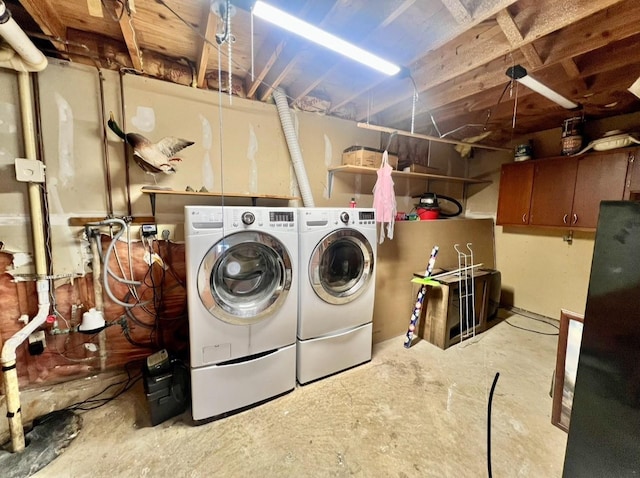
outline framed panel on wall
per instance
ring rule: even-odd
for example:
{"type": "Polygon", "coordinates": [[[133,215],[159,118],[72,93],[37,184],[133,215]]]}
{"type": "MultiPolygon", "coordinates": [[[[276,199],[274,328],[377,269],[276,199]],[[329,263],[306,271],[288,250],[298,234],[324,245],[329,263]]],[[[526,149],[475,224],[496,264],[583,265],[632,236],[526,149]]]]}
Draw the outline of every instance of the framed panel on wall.
{"type": "Polygon", "coordinates": [[[553,393],[552,412],[551,423],[568,433],[571,414],[582,334],[584,316],[565,310],[561,310],[560,326],[553,393]]]}

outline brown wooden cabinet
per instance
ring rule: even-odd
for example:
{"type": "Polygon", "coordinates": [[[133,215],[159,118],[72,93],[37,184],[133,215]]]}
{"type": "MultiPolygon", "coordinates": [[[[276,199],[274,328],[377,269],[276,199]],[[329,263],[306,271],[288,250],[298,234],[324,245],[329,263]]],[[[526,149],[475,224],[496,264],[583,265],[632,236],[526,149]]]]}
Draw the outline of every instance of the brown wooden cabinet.
{"type": "Polygon", "coordinates": [[[564,226],[570,223],[571,211],[578,167],[578,159],[574,157],[561,158],[542,160],[535,163],[534,172],[534,184],[531,199],[531,213],[530,224],[541,226],[564,226]]]}
{"type": "Polygon", "coordinates": [[[506,164],[502,166],[499,190],[499,198],[497,212],[497,224],[502,225],[525,225],[529,223],[529,215],[534,173],[534,163],[530,161],[528,162],[506,164]]]}
{"type": "Polygon", "coordinates": [[[524,225],[578,229],[596,229],[600,202],[604,200],[620,200],[628,197],[631,183],[631,168],[640,148],[627,148],[603,152],[591,152],[581,156],[550,158],[503,165],[502,170],[498,205],[497,224],[508,225],[524,225]]]}

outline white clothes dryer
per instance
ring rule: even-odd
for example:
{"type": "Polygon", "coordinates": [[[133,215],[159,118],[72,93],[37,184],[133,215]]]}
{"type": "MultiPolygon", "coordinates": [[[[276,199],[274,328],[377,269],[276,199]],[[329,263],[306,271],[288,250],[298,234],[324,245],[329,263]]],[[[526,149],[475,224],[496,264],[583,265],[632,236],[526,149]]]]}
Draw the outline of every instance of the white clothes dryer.
{"type": "Polygon", "coordinates": [[[372,338],[372,323],[375,292],[376,230],[375,210],[366,208],[299,208],[298,213],[299,228],[300,268],[297,356],[297,381],[304,384],[371,360],[372,338]]]}
{"type": "Polygon", "coordinates": [[[185,247],[189,320],[192,414],[195,421],[213,417],[250,406],[294,389],[298,290],[297,265],[298,253],[297,209],[291,208],[186,206],[185,211],[185,247]]]}

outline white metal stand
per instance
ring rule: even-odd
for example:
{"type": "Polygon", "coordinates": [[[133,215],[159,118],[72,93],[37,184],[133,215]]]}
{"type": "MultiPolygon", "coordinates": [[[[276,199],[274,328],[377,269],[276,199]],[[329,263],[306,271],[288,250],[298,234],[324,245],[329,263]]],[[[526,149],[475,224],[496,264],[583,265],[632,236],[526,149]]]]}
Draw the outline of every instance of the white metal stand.
{"type": "Polygon", "coordinates": [[[454,248],[458,255],[458,267],[460,271],[458,282],[460,333],[461,343],[464,339],[475,336],[476,319],[475,306],[474,257],[473,256],[472,243],[467,243],[466,246],[468,253],[461,250],[459,245],[455,243],[454,248]]]}

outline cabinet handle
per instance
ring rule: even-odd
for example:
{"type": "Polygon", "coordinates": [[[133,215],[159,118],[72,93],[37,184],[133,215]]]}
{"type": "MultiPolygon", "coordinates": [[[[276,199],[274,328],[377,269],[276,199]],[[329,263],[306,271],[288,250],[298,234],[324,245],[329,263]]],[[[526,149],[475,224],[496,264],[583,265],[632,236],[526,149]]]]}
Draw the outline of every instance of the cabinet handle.
{"type": "Polygon", "coordinates": [[[573,215],[573,219],[572,224],[576,224],[578,220],[578,218],[577,214],[574,213],[573,215]]]}
{"type": "Polygon", "coordinates": [[[524,213],[522,216],[522,222],[525,223],[527,222],[527,213],[524,213]]]}
{"type": "Polygon", "coordinates": [[[563,223],[566,224],[567,224],[567,222],[568,214],[565,214],[563,218],[563,223]]]}

